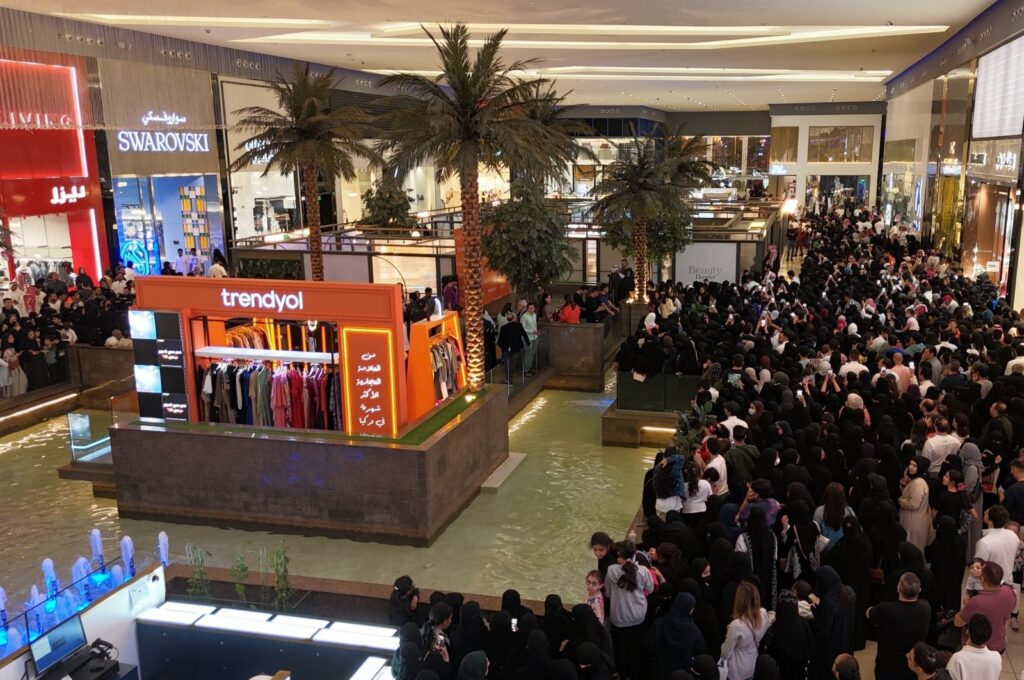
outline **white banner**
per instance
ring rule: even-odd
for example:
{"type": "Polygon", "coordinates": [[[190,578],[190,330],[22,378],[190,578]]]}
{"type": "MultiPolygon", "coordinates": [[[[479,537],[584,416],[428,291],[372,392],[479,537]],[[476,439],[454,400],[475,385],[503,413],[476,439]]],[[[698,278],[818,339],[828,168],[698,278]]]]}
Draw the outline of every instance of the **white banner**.
{"type": "Polygon", "coordinates": [[[676,266],[676,279],[687,285],[694,281],[706,280],[713,281],[736,281],[737,273],[736,263],[737,251],[737,244],[730,242],[717,243],[713,242],[697,242],[687,245],[684,251],[676,254],[675,262],[676,266]]]}

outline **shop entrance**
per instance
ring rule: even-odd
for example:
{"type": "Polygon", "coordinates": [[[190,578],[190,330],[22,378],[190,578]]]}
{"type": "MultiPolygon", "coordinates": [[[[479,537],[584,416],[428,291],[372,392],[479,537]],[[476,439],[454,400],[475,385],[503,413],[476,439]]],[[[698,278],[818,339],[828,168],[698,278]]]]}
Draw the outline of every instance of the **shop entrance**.
{"type": "Polygon", "coordinates": [[[1013,245],[1014,210],[1009,186],[971,180],[967,186],[966,208],[963,230],[961,261],[964,271],[969,272],[972,278],[985,274],[1000,287],[1000,295],[1006,295],[1013,245]]]}
{"type": "Polygon", "coordinates": [[[211,262],[214,249],[224,251],[222,220],[217,177],[213,175],[198,174],[143,177],[115,177],[115,212],[117,217],[120,258],[124,264],[131,262],[140,275],[159,274],[163,262],[175,263],[178,248],[187,253],[195,248],[202,271],[206,271],[211,262]]]}

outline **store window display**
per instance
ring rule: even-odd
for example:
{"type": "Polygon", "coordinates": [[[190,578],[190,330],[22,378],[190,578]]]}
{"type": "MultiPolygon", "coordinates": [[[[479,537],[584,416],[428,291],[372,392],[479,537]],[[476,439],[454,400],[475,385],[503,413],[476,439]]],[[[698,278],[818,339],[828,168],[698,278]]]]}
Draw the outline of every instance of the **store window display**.
{"type": "Polygon", "coordinates": [[[115,210],[118,220],[118,235],[121,260],[125,264],[131,262],[138,273],[145,275],[159,273],[162,261],[174,262],[178,248],[188,252],[195,249],[199,258],[199,274],[206,273],[215,249],[224,251],[222,217],[219,198],[217,177],[212,175],[170,175],[150,177],[115,177],[115,210]]]}
{"type": "MultiPolygon", "coordinates": [[[[300,222],[297,197],[299,192],[295,173],[283,173],[273,170],[265,173],[267,157],[257,157],[253,164],[233,172],[229,175],[231,211],[234,239],[240,239],[294,229],[300,222]]],[[[228,124],[226,135],[229,164],[242,153],[251,150],[247,145],[247,135],[235,127],[241,119],[237,112],[248,107],[259,106],[281,113],[275,92],[264,84],[252,81],[225,80],[221,81],[223,108],[228,124]]]]}

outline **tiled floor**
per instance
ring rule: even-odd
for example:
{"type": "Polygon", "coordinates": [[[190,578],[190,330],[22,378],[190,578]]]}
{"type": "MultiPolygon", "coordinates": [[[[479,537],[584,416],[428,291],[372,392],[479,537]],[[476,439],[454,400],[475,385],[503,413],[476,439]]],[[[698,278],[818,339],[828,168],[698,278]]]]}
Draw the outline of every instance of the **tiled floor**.
{"type": "MultiPolygon", "coordinates": [[[[1021,673],[1024,672],[1024,629],[1020,632],[1015,632],[1007,628],[1007,651],[1003,656],[1003,671],[999,680],[1020,680],[1021,673]]],[[[859,652],[855,655],[860,665],[861,675],[862,680],[874,680],[874,665],[876,642],[869,641],[865,650],[859,652]]]]}

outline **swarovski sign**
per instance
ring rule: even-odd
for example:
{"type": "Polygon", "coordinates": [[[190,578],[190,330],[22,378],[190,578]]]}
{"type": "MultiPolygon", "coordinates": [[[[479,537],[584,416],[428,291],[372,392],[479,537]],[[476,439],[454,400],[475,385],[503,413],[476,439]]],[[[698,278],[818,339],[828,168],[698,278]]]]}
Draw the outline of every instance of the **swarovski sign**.
{"type": "MultiPolygon", "coordinates": [[[[122,152],[185,153],[209,153],[209,133],[201,132],[162,132],[127,130],[122,130],[117,133],[117,148],[122,152]]],[[[144,127],[153,124],[161,124],[169,126],[176,126],[187,122],[187,118],[175,113],[149,111],[140,118],[144,127]]]]}
{"type": "Polygon", "coordinates": [[[221,290],[221,301],[224,306],[230,308],[255,309],[268,310],[282,312],[286,309],[293,311],[300,311],[304,309],[303,292],[289,294],[279,294],[272,290],[265,293],[253,292],[230,292],[226,289],[221,290]]]}
{"type": "Polygon", "coordinates": [[[210,151],[208,133],[186,132],[168,132],[134,131],[122,130],[117,133],[117,139],[118,149],[123,152],[146,152],[169,153],[179,152],[190,153],[206,153],[210,151]]]}

